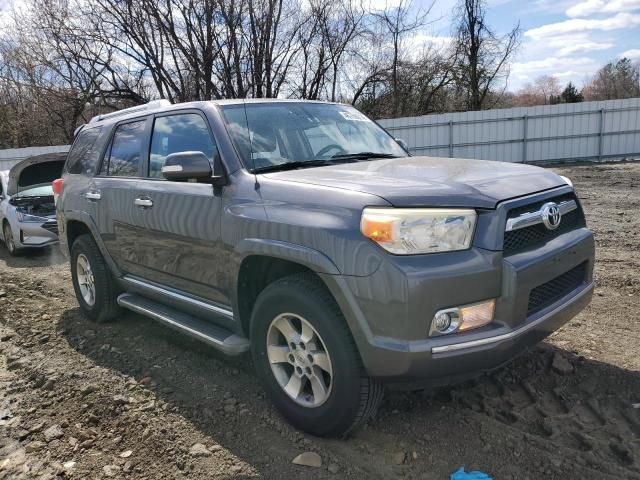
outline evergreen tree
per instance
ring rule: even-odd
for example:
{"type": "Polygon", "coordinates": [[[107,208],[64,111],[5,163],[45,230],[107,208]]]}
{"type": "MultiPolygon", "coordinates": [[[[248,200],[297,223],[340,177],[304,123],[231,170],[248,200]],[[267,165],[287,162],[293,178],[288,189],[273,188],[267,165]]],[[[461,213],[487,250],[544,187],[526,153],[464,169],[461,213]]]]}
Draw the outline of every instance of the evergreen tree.
{"type": "Polygon", "coordinates": [[[578,103],[583,102],[584,98],[581,92],[570,82],[569,82],[563,91],[560,95],[559,103],[578,103]]]}

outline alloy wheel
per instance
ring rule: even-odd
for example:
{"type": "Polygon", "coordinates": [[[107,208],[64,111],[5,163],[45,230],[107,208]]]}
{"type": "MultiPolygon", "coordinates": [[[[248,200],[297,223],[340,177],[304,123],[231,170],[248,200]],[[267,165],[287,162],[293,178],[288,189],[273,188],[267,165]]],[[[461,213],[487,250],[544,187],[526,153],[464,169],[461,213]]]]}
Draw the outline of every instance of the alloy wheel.
{"type": "Polygon", "coordinates": [[[93,273],[88,259],[84,254],[80,253],[77,257],[76,264],[77,282],[82,296],[87,305],[93,306],[95,302],[95,283],[93,273]]]}
{"type": "Polygon", "coordinates": [[[4,236],[5,244],[9,252],[11,253],[15,250],[15,246],[10,226],[6,223],[4,226],[4,236]]]}
{"type": "Polygon", "coordinates": [[[279,315],[272,320],[267,333],[267,356],[273,373],[279,385],[290,398],[300,405],[308,408],[320,407],[330,396],[333,380],[333,371],[330,357],[323,340],[313,326],[304,318],[295,314],[285,313],[279,315]]]}

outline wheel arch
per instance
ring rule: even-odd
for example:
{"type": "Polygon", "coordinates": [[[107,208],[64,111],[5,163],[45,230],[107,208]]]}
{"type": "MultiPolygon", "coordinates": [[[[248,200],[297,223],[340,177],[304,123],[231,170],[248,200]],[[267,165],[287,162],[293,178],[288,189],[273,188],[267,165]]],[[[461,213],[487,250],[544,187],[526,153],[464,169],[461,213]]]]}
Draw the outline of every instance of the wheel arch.
{"type": "Polygon", "coordinates": [[[100,236],[97,228],[91,217],[87,213],[81,212],[65,212],[64,219],[64,240],[67,250],[70,252],[73,243],[80,235],[87,234],[91,236],[98,247],[113,275],[117,277],[121,276],[119,269],[105,247],[100,236]]]}
{"type": "Polygon", "coordinates": [[[68,220],[67,222],[65,232],[66,230],[67,243],[70,249],[73,244],[78,237],[83,234],[88,234],[94,237],[93,233],[89,227],[84,222],[77,220],[68,220]]]}
{"type": "Polygon", "coordinates": [[[323,273],[339,275],[340,273],[337,267],[327,256],[316,250],[303,246],[275,240],[263,239],[245,239],[239,243],[236,252],[241,256],[233,287],[235,291],[233,308],[237,315],[243,334],[249,337],[251,315],[256,301],[260,293],[271,283],[281,278],[298,273],[308,273],[317,277],[320,282],[325,284],[319,274],[323,273]]]}

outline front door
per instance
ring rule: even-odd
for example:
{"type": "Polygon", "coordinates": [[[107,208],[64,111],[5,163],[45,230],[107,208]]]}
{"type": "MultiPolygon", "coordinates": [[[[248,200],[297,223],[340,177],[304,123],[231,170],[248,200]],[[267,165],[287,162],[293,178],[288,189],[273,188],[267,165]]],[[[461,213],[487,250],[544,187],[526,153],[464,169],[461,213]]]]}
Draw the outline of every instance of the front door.
{"type": "Polygon", "coordinates": [[[186,151],[199,151],[205,153],[212,165],[217,149],[206,119],[199,111],[190,110],[156,116],[153,122],[150,147],[144,178],[139,181],[136,197],[146,203],[138,207],[145,230],[138,238],[142,253],[143,278],[223,305],[230,303],[224,287],[225,273],[220,259],[221,249],[221,232],[222,198],[214,193],[212,184],[168,181],[162,177],[161,169],[169,154],[186,151]]]}

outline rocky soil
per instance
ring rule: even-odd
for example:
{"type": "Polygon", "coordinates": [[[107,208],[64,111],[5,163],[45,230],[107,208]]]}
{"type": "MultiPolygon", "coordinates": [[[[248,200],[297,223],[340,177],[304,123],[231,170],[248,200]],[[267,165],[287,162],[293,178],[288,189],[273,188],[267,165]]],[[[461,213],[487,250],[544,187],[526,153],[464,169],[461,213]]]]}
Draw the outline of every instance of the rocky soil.
{"type": "Polygon", "coordinates": [[[295,431],[282,420],[263,396],[248,359],[230,360],[139,315],[125,314],[118,321],[105,325],[92,324],[80,315],[72,291],[68,266],[57,250],[11,258],[0,246],[0,479],[65,478],[167,479],[254,478],[384,478],[445,479],[459,467],[487,472],[497,479],[640,479],[640,163],[569,167],[556,170],[574,180],[597,241],[596,293],[592,305],[548,340],[499,371],[463,385],[427,391],[389,393],[377,417],[348,440],[320,440],[295,431]]]}

